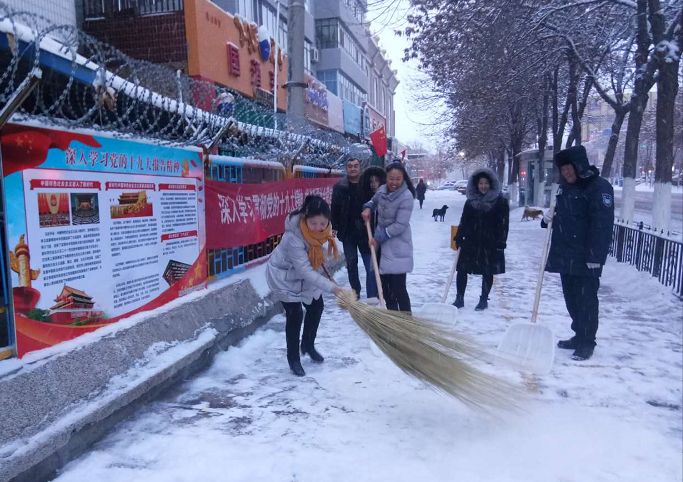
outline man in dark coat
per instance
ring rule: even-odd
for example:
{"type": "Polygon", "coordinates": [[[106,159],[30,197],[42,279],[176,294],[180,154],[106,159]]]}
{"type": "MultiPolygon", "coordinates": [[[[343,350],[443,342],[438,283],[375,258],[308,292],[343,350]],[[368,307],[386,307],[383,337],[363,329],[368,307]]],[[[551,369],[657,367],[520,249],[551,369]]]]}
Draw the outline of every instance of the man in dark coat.
{"type": "Polygon", "coordinates": [[[560,168],[561,177],[554,213],[545,213],[541,226],[546,227],[552,218],[552,236],[546,271],[560,274],[563,292],[567,309],[572,321],[571,327],[575,334],[572,338],[558,342],[558,348],[574,350],[572,358],[576,360],[586,360],[592,356],[596,342],[599,309],[598,292],[602,267],[606,261],[612,237],[614,217],[614,204],[613,189],[610,183],[600,176],[597,167],[589,165],[585,147],[576,146],[561,151],[555,155],[555,162],[560,168]]]}
{"type": "Polygon", "coordinates": [[[336,184],[333,189],[331,207],[331,216],[332,228],[338,239],[342,242],[344,251],[348,276],[350,285],[360,298],[361,286],[358,271],[358,253],[359,251],[366,271],[366,289],[368,298],[376,298],[378,294],[376,282],[373,271],[370,251],[367,239],[367,233],[361,217],[362,208],[365,201],[360,183],[361,175],[361,164],[359,160],[354,158],[348,158],[346,164],[347,175],[336,184]]]}
{"type": "Polygon", "coordinates": [[[501,194],[501,185],[496,174],[489,169],[483,168],[475,171],[469,178],[466,194],[467,198],[463,211],[455,240],[460,250],[457,266],[456,288],[457,292],[453,305],[461,309],[464,305],[464,295],[467,283],[467,274],[482,274],[482,286],[480,298],[475,310],[480,311],[488,308],[488,298],[493,282],[493,275],[505,273],[505,261],[504,252],[508,235],[509,219],[509,203],[501,194]]]}

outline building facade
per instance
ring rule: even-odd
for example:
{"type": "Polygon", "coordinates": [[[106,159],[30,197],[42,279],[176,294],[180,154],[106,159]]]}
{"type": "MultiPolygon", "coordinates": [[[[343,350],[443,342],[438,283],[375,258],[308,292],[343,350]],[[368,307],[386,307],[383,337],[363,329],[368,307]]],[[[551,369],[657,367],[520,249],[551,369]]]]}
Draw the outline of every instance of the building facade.
{"type": "Polygon", "coordinates": [[[77,19],[76,0],[2,0],[12,10],[35,14],[46,19],[50,22],[56,25],[69,25],[74,27],[78,25],[77,19]]]}
{"type": "MultiPolygon", "coordinates": [[[[286,111],[287,51],[287,2],[272,0],[175,0],[156,1],[79,0],[83,30],[135,58],[167,65],[196,78],[207,80],[231,89],[256,102],[273,105],[276,76],[278,87],[278,110],[286,111]],[[261,42],[269,37],[276,57],[262,58],[254,44],[261,42]]],[[[309,120],[319,126],[351,136],[358,140],[366,140],[372,131],[384,126],[390,144],[395,143],[394,95],[398,82],[396,74],[366,22],[367,0],[305,0],[305,45],[304,60],[307,85],[305,113],[309,120]]]]}

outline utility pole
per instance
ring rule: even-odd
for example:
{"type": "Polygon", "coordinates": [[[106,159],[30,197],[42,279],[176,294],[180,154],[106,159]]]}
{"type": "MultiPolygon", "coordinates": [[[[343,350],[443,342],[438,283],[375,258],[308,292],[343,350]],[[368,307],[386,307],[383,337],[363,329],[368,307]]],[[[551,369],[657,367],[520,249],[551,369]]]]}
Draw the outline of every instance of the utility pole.
{"type": "Polygon", "coordinates": [[[288,94],[288,101],[287,114],[290,120],[303,120],[304,114],[304,98],[306,85],[304,78],[305,8],[304,0],[288,0],[288,80],[287,84],[288,94]]]}
{"type": "Polygon", "coordinates": [[[275,34],[274,32],[275,44],[275,48],[274,57],[275,61],[274,74],[274,90],[273,111],[274,127],[276,131],[278,128],[277,118],[278,108],[278,96],[279,86],[278,82],[279,60],[279,52],[281,49],[279,34],[280,30],[280,5],[281,1],[277,0],[275,34]]]}

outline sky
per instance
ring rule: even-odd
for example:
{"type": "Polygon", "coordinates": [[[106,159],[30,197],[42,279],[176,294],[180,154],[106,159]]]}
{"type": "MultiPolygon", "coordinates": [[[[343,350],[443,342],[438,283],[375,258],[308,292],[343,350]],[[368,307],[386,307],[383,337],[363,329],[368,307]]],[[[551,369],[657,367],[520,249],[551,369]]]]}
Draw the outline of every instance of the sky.
{"type": "Polygon", "coordinates": [[[403,62],[404,49],[411,45],[405,37],[396,36],[393,31],[405,28],[408,24],[406,19],[409,9],[409,0],[369,0],[367,18],[371,23],[371,30],[380,36],[380,46],[386,50],[386,58],[392,61],[392,68],[398,71],[398,78],[400,82],[395,95],[394,102],[396,117],[396,135],[399,141],[404,144],[411,144],[418,142],[431,150],[435,150],[437,145],[438,129],[431,125],[436,117],[436,111],[425,111],[418,108],[415,98],[415,92],[424,92],[426,88],[426,77],[424,73],[420,72],[416,61],[403,62]]]}

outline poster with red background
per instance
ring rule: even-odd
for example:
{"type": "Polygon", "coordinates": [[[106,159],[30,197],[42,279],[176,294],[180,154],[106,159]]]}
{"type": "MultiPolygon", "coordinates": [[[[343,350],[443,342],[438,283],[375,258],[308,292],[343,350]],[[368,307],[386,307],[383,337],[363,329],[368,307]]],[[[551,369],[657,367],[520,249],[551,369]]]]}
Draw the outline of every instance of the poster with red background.
{"type": "Polygon", "coordinates": [[[339,178],[316,178],[310,179],[300,178],[264,184],[236,184],[206,180],[206,205],[207,249],[217,249],[244,246],[261,242],[269,237],[282,233],[286,215],[300,207],[308,194],[316,194],[331,202],[332,188],[339,178]]]}
{"type": "Polygon", "coordinates": [[[72,339],[137,313],[157,308],[189,291],[206,286],[207,273],[202,156],[200,151],[16,124],[9,124],[0,132],[6,212],[16,349],[19,356],[72,339]]]}

